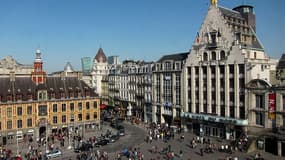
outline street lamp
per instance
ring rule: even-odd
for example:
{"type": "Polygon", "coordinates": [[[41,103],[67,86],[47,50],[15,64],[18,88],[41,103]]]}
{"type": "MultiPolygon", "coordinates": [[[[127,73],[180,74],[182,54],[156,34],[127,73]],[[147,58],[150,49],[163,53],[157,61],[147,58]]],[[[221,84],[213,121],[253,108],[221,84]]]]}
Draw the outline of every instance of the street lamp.
{"type": "Polygon", "coordinates": [[[70,123],[68,126],[68,133],[69,145],[67,149],[72,149],[71,140],[71,135],[73,131],[73,128],[72,130],[70,123]]]}

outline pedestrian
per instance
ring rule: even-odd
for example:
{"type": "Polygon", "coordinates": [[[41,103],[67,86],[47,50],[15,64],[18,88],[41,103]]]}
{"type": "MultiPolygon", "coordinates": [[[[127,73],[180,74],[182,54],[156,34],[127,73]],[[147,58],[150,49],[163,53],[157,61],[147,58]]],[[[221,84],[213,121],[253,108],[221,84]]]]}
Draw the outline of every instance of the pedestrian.
{"type": "Polygon", "coordinates": [[[179,156],[181,159],[183,155],[183,151],[181,149],[179,152],[179,156]]]}
{"type": "Polygon", "coordinates": [[[203,148],[200,148],[200,155],[203,156],[203,148]]]}

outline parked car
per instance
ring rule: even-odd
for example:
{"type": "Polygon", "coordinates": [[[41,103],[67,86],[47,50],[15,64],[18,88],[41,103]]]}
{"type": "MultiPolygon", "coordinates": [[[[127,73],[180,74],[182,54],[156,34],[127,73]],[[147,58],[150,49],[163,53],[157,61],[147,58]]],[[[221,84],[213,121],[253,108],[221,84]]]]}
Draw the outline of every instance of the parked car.
{"type": "Polygon", "coordinates": [[[103,139],[99,141],[95,144],[96,146],[97,147],[107,145],[109,142],[109,140],[105,139],[103,139]]]}
{"type": "Polygon", "coordinates": [[[109,139],[109,142],[112,143],[113,143],[119,139],[119,135],[115,134],[116,135],[111,135],[109,139]]]}
{"type": "Polygon", "coordinates": [[[118,133],[120,136],[124,136],[125,134],[125,130],[126,129],[122,128],[118,130],[118,133]]]}
{"type": "Polygon", "coordinates": [[[79,153],[80,152],[89,151],[93,149],[93,148],[92,144],[88,143],[83,143],[79,148],[75,148],[74,151],[75,152],[79,153]]]}
{"type": "Polygon", "coordinates": [[[53,151],[52,151],[46,154],[46,158],[49,159],[57,157],[62,156],[62,152],[59,150],[55,150],[53,151]]]}

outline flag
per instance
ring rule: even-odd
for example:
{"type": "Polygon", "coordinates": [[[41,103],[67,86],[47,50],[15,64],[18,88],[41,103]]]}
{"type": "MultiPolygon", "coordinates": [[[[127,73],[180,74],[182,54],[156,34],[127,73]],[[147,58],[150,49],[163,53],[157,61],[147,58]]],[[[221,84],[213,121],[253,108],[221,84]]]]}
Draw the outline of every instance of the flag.
{"type": "Polygon", "coordinates": [[[196,41],[196,43],[199,43],[200,41],[199,36],[199,32],[197,32],[196,41]]]}

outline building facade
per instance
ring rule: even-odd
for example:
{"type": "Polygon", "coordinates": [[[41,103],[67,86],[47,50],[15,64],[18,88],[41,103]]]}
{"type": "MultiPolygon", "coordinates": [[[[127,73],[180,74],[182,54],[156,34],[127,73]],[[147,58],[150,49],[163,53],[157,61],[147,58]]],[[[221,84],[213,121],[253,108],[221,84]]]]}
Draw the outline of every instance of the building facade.
{"type": "Polygon", "coordinates": [[[185,52],[187,53],[182,53],[164,56],[154,64],[153,77],[153,84],[152,88],[153,90],[152,94],[153,106],[152,110],[153,112],[153,121],[157,123],[165,123],[169,125],[176,125],[180,126],[181,122],[180,118],[183,101],[183,95],[182,97],[183,91],[182,87],[183,73],[183,68],[186,62],[187,57],[190,52],[185,52]]]}
{"type": "Polygon", "coordinates": [[[99,95],[100,97],[102,93],[102,81],[103,77],[108,75],[108,65],[106,56],[102,48],[99,48],[99,49],[96,55],[93,60],[93,64],[91,72],[92,80],[92,86],[99,95]]]}
{"type": "Polygon", "coordinates": [[[185,107],[182,115],[185,127],[198,134],[229,139],[235,139],[244,133],[250,133],[252,121],[252,116],[249,112],[252,103],[246,85],[254,80],[259,80],[268,83],[270,76],[270,72],[275,69],[276,62],[265,54],[264,49],[256,35],[255,16],[252,6],[245,5],[239,6],[233,9],[228,9],[217,5],[217,1],[212,1],[209,9],[195,40],[187,60],[184,70],[184,83],[185,107]]]}
{"type": "Polygon", "coordinates": [[[0,94],[0,106],[1,116],[0,131],[1,135],[0,142],[1,144],[14,143],[20,140],[25,140],[28,138],[32,138],[35,140],[53,132],[62,133],[69,133],[68,129],[73,128],[75,132],[79,132],[81,127],[81,133],[84,133],[83,129],[100,122],[100,118],[99,99],[92,89],[76,77],[48,77],[43,69],[43,62],[41,58],[41,54],[39,50],[37,50],[33,70],[29,77],[23,77],[12,74],[8,77],[1,77],[0,80],[1,89],[0,94]]]}
{"type": "Polygon", "coordinates": [[[23,77],[30,76],[30,75],[33,70],[33,65],[26,65],[18,63],[13,57],[9,56],[8,56],[0,60],[0,76],[3,77],[9,77],[11,73],[15,74],[15,75],[23,77]]]}

